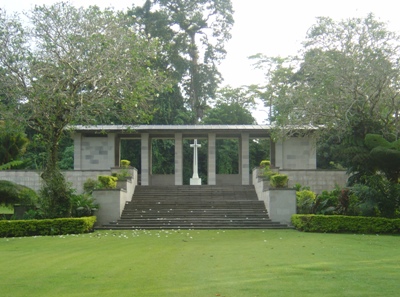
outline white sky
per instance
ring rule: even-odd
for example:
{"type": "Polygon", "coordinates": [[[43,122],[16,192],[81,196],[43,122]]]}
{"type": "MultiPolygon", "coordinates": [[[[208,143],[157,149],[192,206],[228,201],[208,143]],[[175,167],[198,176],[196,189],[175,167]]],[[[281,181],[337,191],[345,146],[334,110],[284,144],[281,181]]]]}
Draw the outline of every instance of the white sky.
{"type": "MultiPolygon", "coordinates": [[[[221,65],[220,70],[225,80],[224,83],[236,88],[244,85],[261,83],[263,79],[262,73],[252,69],[248,56],[258,53],[262,53],[269,56],[287,56],[296,53],[300,48],[308,29],[314,24],[317,16],[324,16],[339,20],[354,17],[365,17],[371,12],[382,21],[387,22],[390,30],[400,32],[400,20],[399,13],[400,3],[394,0],[338,0],[334,1],[312,0],[232,0],[235,12],[235,23],[232,33],[232,38],[227,45],[227,57],[221,65]]],[[[139,6],[145,0],[71,0],[70,2],[78,6],[95,4],[102,7],[111,6],[120,9],[131,7],[132,2],[139,6]]],[[[19,11],[28,10],[36,4],[51,4],[59,1],[53,0],[0,0],[0,7],[10,11],[19,11]]],[[[260,124],[266,116],[265,112],[259,111],[255,116],[260,124]]]]}

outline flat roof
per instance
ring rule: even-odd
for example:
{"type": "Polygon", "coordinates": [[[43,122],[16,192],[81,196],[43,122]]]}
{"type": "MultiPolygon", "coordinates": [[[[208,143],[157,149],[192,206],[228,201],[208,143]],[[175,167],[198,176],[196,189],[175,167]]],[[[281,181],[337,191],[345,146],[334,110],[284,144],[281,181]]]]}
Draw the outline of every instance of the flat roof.
{"type": "Polygon", "coordinates": [[[271,130],[272,127],[269,125],[76,125],[68,127],[71,129],[77,131],[130,131],[134,130],[141,131],[150,131],[154,130],[158,131],[162,130],[166,131],[189,130],[201,131],[216,130],[271,130]]]}
{"type": "MultiPolygon", "coordinates": [[[[144,133],[148,133],[152,135],[171,135],[174,133],[180,133],[185,134],[185,136],[191,135],[196,136],[206,135],[208,133],[216,133],[217,135],[224,136],[236,135],[242,132],[247,132],[252,137],[259,137],[261,138],[270,136],[271,132],[275,127],[271,125],[74,125],[67,128],[71,130],[82,133],[101,133],[108,132],[117,133],[121,135],[128,135],[144,133]]],[[[319,128],[311,126],[303,126],[289,129],[288,130],[303,130],[313,131],[319,128]]]]}

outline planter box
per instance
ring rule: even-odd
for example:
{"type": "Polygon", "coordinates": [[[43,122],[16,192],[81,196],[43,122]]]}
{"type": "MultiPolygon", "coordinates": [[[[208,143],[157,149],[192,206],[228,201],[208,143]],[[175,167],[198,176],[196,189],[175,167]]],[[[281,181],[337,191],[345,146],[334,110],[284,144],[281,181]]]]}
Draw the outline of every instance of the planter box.
{"type": "Polygon", "coordinates": [[[127,200],[127,191],[123,189],[108,189],[106,190],[97,190],[93,191],[93,196],[95,200],[99,205],[99,209],[97,212],[97,217],[96,226],[100,226],[115,221],[119,219],[124,208],[127,200]]]}

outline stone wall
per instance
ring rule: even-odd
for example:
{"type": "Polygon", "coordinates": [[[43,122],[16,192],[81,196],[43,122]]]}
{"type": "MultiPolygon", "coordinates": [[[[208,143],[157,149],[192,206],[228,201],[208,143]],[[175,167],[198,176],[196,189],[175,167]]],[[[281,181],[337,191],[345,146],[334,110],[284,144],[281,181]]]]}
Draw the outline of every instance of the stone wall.
{"type": "MultiPolygon", "coordinates": [[[[42,172],[36,171],[14,170],[8,170],[4,171],[0,171],[0,180],[5,180],[9,181],[29,187],[35,190],[39,190],[41,186],[41,182],[40,173],[42,172]]],[[[83,184],[88,178],[97,179],[97,176],[102,175],[110,175],[112,171],[108,170],[83,170],[77,171],[63,171],[64,176],[65,176],[67,181],[72,183],[73,188],[77,190],[80,194],[83,190],[83,184]]]]}
{"type": "Polygon", "coordinates": [[[269,217],[272,221],[279,222],[285,224],[291,225],[291,216],[296,213],[296,194],[294,189],[270,189],[269,185],[269,181],[266,181],[259,177],[258,169],[253,169],[252,180],[259,200],[263,201],[268,212],[269,217]]]}
{"type": "Polygon", "coordinates": [[[275,162],[274,166],[283,169],[304,169],[302,170],[316,169],[316,139],[310,136],[303,137],[293,137],[277,141],[275,144],[275,162]]]}
{"type": "Polygon", "coordinates": [[[79,132],[74,135],[74,170],[106,170],[117,165],[119,165],[115,163],[115,133],[108,133],[107,135],[85,136],[79,132]]]}
{"type": "MultiPolygon", "coordinates": [[[[284,174],[288,175],[288,187],[293,188],[297,183],[301,185],[310,187],[310,189],[318,194],[325,190],[331,191],[337,186],[342,187],[346,186],[348,176],[345,171],[337,170],[273,170],[279,172],[280,174],[284,174]]],[[[253,184],[255,185],[258,183],[259,179],[262,180],[262,169],[256,168],[253,171],[253,184]]],[[[264,187],[269,187],[269,181],[264,181],[264,187]]]]}
{"type": "Polygon", "coordinates": [[[306,186],[310,187],[310,189],[318,194],[325,190],[330,190],[334,189],[337,185],[341,187],[345,186],[347,182],[348,176],[345,171],[337,170],[279,170],[279,173],[288,175],[289,180],[288,187],[294,187],[296,183],[306,186]]]}

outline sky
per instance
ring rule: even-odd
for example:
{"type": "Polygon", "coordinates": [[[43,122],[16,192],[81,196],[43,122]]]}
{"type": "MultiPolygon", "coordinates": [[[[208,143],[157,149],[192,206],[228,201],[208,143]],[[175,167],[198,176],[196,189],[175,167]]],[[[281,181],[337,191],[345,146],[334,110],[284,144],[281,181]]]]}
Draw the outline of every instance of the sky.
{"type": "MultiPolygon", "coordinates": [[[[231,0],[235,11],[234,17],[235,23],[231,33],[233,38],[226,44],[227,56],[219,68],[224,80],[224,85],[229,85],[233,87],[239,87],[245,85],[262,83],[264,79],[263,73],[253,68],[249,56],[259,53],[269,56],[286,56],[296,54],[301,48],[301,43],[304,39],[309,28],[316,23],[316,18],[321,16],[330,17],[337,21],[354,17],[365,17],[372,12],[379,20],[388,23],[388,29],[400,33],[400,19],[398,13],[400,5],[393,0],[337,0],[333,1],[315,0],[231,0]]],[[[136,5],[142,4],[145,0],[69,0],[73,5],[80,6],[97,5],[101,7],[113,7],[117,9],[124,9],[132,6],[132,2],[136,5]]],[[[36,4],[49,4],[59,2],[56,0],[0,0],[0,7],[10,11],[20,12],[31,8],[36,4]]],[[[264,123],[266,113],[262,106],[259,106],[258,111],[253,114],[256,118],[258,123],[264,123]]]]}

